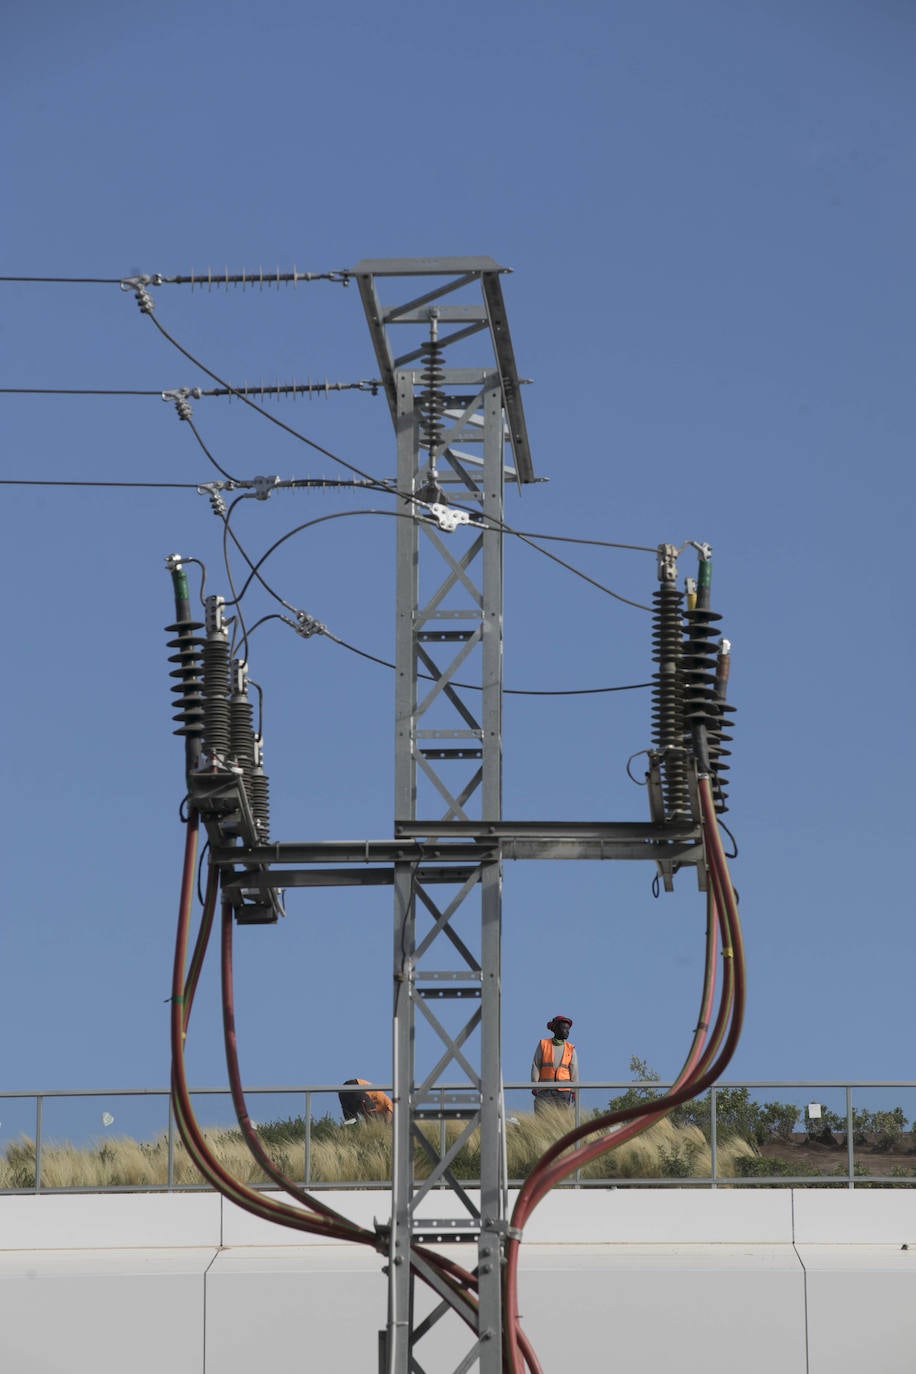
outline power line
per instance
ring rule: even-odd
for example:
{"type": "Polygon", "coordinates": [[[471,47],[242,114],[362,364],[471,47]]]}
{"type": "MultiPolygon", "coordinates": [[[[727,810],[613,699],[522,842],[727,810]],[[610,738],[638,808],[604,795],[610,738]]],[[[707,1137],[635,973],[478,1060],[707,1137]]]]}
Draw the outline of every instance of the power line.
{"type": "Polygon", "coordinates": [[[0,485],[36,486],[41,487],[90,487],[107,488],[182,489],[199,490],[200,484],[179,482],[149,482],[53,479],[0,479],[0,485]]]}
{"type": "Polygon", "coordinates": [[[657,553],[657,546],[646,546],[572,536],[554,535],[525,531],[518,531],[506,526],[506,531],[522,538],[536,539],[618,549],[652,553],[657,553]]]}
{"type": "Polygon", "coordinates": [[[231,386],[181,345],[161,324],[149,308],[142,311],[152,322],[165,339],[194,365],[204,372],[228,392],[235,396],[252,409],[283,430],[347,469],[368,481],[376,483],[378,489],[397,494],[393,483],[374,478],[363,470],[303,434],[271,414],[255,403],[241,391],[231,386]]]}
{"type": "Polygon", "coordinates": [[[158,273],[113,278],[1,275],[0,282],[10,283],[81,284],[95,284],[116,285],[128,290],[137,285],[189,284],[193,287],[227,287],[235,285],[260,288],[324,280],[345,286],[349,285],[352,275],[349,269],[334,270],[326,272],[299,272],[294,266],[292,271],[281,272],[279,268],[265,273],[262,266],[255,272],[228,273],[228,269],[215,272],[209,267],[205,273],[166,276],[158,273]]]}
{"type": "Polygon", "coordinates": [[[5,275],[0,277],[0,282],[15,283],[77,284],[97,284],[120,285],[121,278],[69,277],[33,276],[11,276],[5,275]]]}
{"type": "MultiPolygon", "coordinates": [[[[196,399],[203,397],[231,397],[242,393],[245,397],[254,394],[262,398],[286,395],[328,395],[332,392],[341,392],[355,390],[377,395],[382,385],[381,379],[362,379],[351,382],[311,381],[283,384],[279,383],[250,385],[247,381],[240,387],[231,386],[207,389],[195,388],[192,393],[196,399]]],[[[173,399],[163,390],[100,388],[0,387],[0,394],[21,395],[112,396],[156,397],[164,400],[173,399]]]]}
{"type": "Polygon", "coordinates": [[[542,548],[531,539],[507,527],[507,532],[514,535],[546,557],[555,562],[586,582],[615,599],[623,603],[645,611],[651,614],[652,608],[623,596],[564,560],[547,550],[542,548]]]}
{"type": "MultiPolygon", "coordinates": [[[[503,695],[554,696],[564,696],[602,694],[650,688],[651,682],[592,688],[568,689],[518,689],[503,687],[503,695]]],[[[396,664],[364,651],[326,630],[323,634],[335,643],[353,653],[388,669],[396,670],[396,664]]],[[[447,685],[465,690],[482,691],[482,687],[478,684],[455,681],[447,685]]],[[[419,672],[417,676],[428,681],[438,681],[429,674],[419,672]]]]}
{"type": "MultiPolygon", "coordinates": [[[[561,566],[591,585],[620,602],[651,613],[652,608],[622,595],[551,552],[540,547],[531,537],[515,529],[502,520],[495,525],[505,533],[514,536],[547,558],[561,566]]],[[[612,545],[612,547],[620,547],[655,553],[656,549],[640,546],[627,545],[621,546],[612,545]]]]}
{"type": "MultiPolygon", "coordinates": [[[[206,491],[207,483],[99,481],[61,479],[0,479],[0,485],[11,485],[41,487],[66,487],[146,489],[173,489],[206,491]]],[[[316,523],[352,515],[378,515],[412,519],[416,518],[411,512],[372,510],[332,512],[295,527],[282,536],[261,557],[256,564],[249,563],[252,573],[243,585],[240,595],[244,595],[257,569],[287,539],[316,523]]],[[[545,556],[618,601],[651,612],[651,608],[627,598],[531,541],[526,535],[505,525],[504,532],[520,539],[545,556]]],[[[319,489],[327,488],[362,487],[362,482],[319,478],[315,479],[291,479],[278,485],[319,489]]],[[[581,540],[574,537],[540,535],[537,537],[576,543],[593,543],[615,548],[636,549],[653,553],[648,547],[616,544],[604,541],[581,540]]],[[[192,431],[205,454],[233,487],[242,485],[241,479],[232,478],[210,453],[196,429],[190,421],[192,431]]],[[[364,480],[370,490],[379,490],[376,480],[370,477],[364,480]]]]}
{"type": "Polygon", "coordinates": [[[189,413],[180,416],[188,425],[198,444],[205,455],[215,468],[220,472],[222,476],[235,485],[238,480],[222,467],[211,453],[190,417],[189,413]]]}
{"type": "MultiPolygon", "coordinates": [[[[239,496],[224,517],[224,557],[233,597],[226,605],[240,607],[240,602],[252,580],[256,579],[275,600],[298,617],[300,613],[273,588],[262,576],[260,568],[269,556],[288,539],[306,529],[335,519],[353,515],[378,515],[409,519],[416,518],[409,513],[369,509],[354,511],[333,512],[306,522],[283,535],[254,563],[230,525],[231,514],[244,496],[239,496]],[[226,537],[230,537],[251,571],[240,592],[237,592],[229,569],[226,537]]],[[[603,694],[649,688],[653,685],[649,682],[594,688],[566,689],[523,689],[503,688],[504,695],[563,696],[603,694]]],[[[316,630],[335,643],[358,656],[391,670],[397,669],[395,664],[349,643],[333,633],[323,625],[316,630]]],[[[449,685],[466,690],[482,691],[481,685],[456,681],[449,685]]],[[[277,618],[298,631],[300,627],[279,615],[277,618]]],[[[428,674],[421,672],[417,675],[428,681],[436,681],[428,674]]],[[[314,617],[308,617],[309,623],[314,623],[314,617]]],[[[246,640],[255,627],[246,633],[246,640]]]]}
{"type": "Polygon", "coordinates": [[[24,387],[0,387],[0,394],[43,395],[115,396],[161,397],[161,391],[128,389],[52,388],[24,387]]]}

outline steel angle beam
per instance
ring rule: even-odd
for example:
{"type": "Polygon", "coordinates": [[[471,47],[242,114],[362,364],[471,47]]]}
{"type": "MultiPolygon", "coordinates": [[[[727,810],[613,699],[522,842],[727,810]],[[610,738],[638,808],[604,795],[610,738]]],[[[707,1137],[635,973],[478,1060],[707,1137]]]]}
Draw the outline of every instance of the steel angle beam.
{"type": "Polygon", "coordinates": [[[693,824],[658,824],[638,822],[612,822],[600,820],[488,820],[484,822],[472,820],[401,819],[395,821],[395,833],[400,838],[434,837],[440,840],[473,837],[481,842],[508,839],[538,839],[559,838],[634,841],[694,841],[700,839],[701,827],[693,824]]]}
{"type": "Polygon", "coordinates": [[[383,864],[406,863],[415,865],[434,860],[450,863],[476,863],[497,853],[499,841],[495,838],[479,840],[473,839],[450,843],[427,843],[410,839],[270,843],[245,848],[221,846],[213,848],[211,862],[218,867],[242,863],[253,865],[310,864],[383,864]]]}
{"type": "MultiPolygon", "coordinates": [[[[257,890],[266,896],[271,889],[334,887],[391,886],[394,881],[394,868],[321,868],[286,870],[224,871],[222,891],[229,896],[257,890]]],[[[462,882],[468,870],[463,868],[425,866],[417,870],[423,885],[452,885],[462,882]]]]}
{"type": "MultiPolygon", "coordinates": [[[[421,356],[422,338],[405,350],[394,347],[391,332],[393,328],[427,326],[433,310],[446,329],[440,340],[444,347],[463,341],[487,329],[500,385],[504,423],[514,458],[514,470],[520,484],[533,482],[535,478],[518,373],[500,279],[507,270],[486,255],[421,259],[362,259],[351,272],[359,290],[393,423],[399,425],[396,375],[421,356]],[[409,298],[390,303],[381,299],[378,282],[404,279],[404,290],[410,290],[409,298]],[[418,293],[406,284],[415,278],[439,278],[438,284],[418,293]],[[474,302],[451,301],[452,293],[468,290],[480,292],[474,302]]],[[[461,384],[450,368],[444,377],[449,385],[461,384]]]]}

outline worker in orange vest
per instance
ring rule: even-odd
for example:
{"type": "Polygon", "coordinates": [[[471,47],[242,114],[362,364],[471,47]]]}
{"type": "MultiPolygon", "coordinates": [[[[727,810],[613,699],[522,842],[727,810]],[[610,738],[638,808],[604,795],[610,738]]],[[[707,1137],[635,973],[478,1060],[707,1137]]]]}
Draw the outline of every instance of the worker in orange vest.
{"type": "MultiPolygon", "coordinates": [[[[346,1122],[361,1119],[368,1121],[379,1121],[390,1125],[393,1114],[393,1105],[389,1096],[381,1090],[372,1089],[367,1091],[342,1092],[338,1094],[342,1112],[346,1122]]],[[[364,1089],[371,1086],[367,1080],[354,1078],[344,1081],[346,1085],[350,1085],[364,1089]]]]}
{"type": "Polygon", "coordinates": [[[535,1113],[551,1107],[575,1108],[575,1094],[571,1085],[579,1080],[578,1062],[575,1047],[567,1038],[573,1021],[565,1016],[556,1016],[547,1023],[547,1029],[552,1032],[552,1038],[542,1038],[537,1045],[531,1067],[531,1082],[552,1085],[533,1088],[535,1113]]]}

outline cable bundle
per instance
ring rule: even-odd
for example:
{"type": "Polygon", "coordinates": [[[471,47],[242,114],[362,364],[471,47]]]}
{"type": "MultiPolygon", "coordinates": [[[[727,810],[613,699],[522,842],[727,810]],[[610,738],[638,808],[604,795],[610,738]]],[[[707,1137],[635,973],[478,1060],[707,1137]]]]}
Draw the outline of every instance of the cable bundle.
{"type": "Polygon", "coordinates": [[[565,1134],[545,1152],[520,1191],[512,1216],[507,1241],[504,1302],[507,1374],[523,1374],[524,1366],[536,1370],[520,1341],[517,1283],[521,1232],[535,1208],[552,1187],[584,1165],[651,1126],[673,1108],[687,1102],[709,1088],[723,1072],[732,1057],[739,1038],[745,1003],[745,971],[743,945],[737,902],[718,829],[712,785],[708,774],[699,778],[699,793],[704,833],[704,850],[710,877],[707,910],[707,945],[705,974],[698,1024],[682,1069],[669,1092],[657,1099],[599,1117],[565,1134]],[[715,1023],[710,1027],[718,938],[722,944],[723,972],[721,993],[715,1023]],[[597,1134],[599,1138],[572,1148],[578,1142],[597,1134]]]}
{"type": "MultiPolygon", "coordinates": [[[[193,1002],[212,933],[219,881],[219,871],[210,864],[199,929],[190,959],[188,953],[195,881],[198,817],[194,811],[186,823],[185,851],[173,969],[171,1005],[172,1098],[178,1130],[193,1162],[205,1179],[227,1199],[259,1218],[330,1239],[364,1244],[384,1255],[389,1245],[387,1234],[358,1226],[311,1194],[280,1170],[264,1149],[249,1114],[241,1081],[236,1042],[232,953],[233,913],[229,902],[222,905],[221,970],[224,1042],[230,1091],[239,1126],[253,1156],[270,1179],[298,1205],[294,1206],[263,1194],[233,1176],[210,1150],[196,1117],[187,1084],[185,1050],[193,1002]]],[[[427,1247],[413,1246],[410,1259],[415,1274],[438,1293],[444,1284],[457,1300],[456,1309],[474,1333],[477,1329],[476,1276],[427,1247]]],[[[516,1342],[532,1374],[540,1374],[540,1367],[526,1337],[520,1331],[516,1342]]]]}

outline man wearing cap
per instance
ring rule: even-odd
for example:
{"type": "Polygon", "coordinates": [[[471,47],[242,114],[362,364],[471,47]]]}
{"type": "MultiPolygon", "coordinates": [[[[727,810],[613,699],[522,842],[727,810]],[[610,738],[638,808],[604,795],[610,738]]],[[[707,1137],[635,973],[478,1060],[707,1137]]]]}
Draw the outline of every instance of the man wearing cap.
{"type": "Polygon", "coordinates": [[[570,1018],[558,1015],[547,1023],[547,1029],[552,1032],[552,1039],[544,1038],[539,1041],[535,1051],[531,1069],[531,1081],[545,1085],[532,1089],[536,1113],[551,1107],[575,1108],[575,1094],[571,1085],[579,1080],[578,1063],[575,1047],[567,1040],[572,1023],[570,1018]]]}

